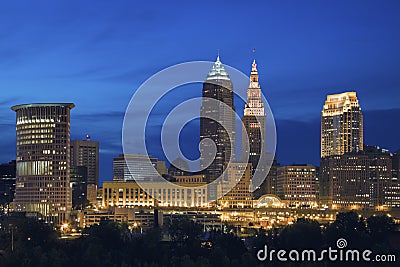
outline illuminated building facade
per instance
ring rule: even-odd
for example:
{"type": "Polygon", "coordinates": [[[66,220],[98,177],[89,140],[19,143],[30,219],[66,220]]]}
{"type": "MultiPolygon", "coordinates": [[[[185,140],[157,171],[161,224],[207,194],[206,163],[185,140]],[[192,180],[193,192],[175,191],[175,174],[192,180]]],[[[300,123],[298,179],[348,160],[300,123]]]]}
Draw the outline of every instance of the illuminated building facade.
{"type": "Polygon", "coordinates": [[[71,166],[85,166],[87,169],[87,184],[93,184],[98,185],[99,171],[99,143],[95,141],[91,141],[90,137],[91,136],[87,135],[85,140],[71,140],[71,166]]]}
{"type": "Polygon", "coordinates": [[[197,174],[199,175],[186,175],[174,176],[176,182],[179,183],[201,183],[205,182],[206,178],[205,175],[201,174],[197,174]]]}
{"type": "Polygon", "coordinates": [[[282,166],[277,168],[277,195],[282,199],[293,205],[307,205],[305,206],[315,205],[317,201],[317,185],[318,181],[317,174],[317,170],[315,166],[306,164],[308,165],[300,165],[282,166]]]}
{"type": "Polygon", "coordinates": [[[348,152],[357,152],[363,150],[363,117],[359,103],[355,92],[344,92],[346,93],[328,95],[322,110],[321,123],[321,158],[334,155],[342,155],[348,152]]]}
{"type": "Polygon", "coordinates": [[[165,207],[205,207],[208,205],[207,198],[207,190],[206,183],[174,183],[182,187],[178,188],[175,187],[166,182],[141,182],[140,185],[133,181],[129,181],[125,182],[121,181],[114,181],[112,182],[103,182],[103,199],[102,206],[106,207],[110,206],[123,207],[152,207],[156,206],[165,207]],[[158,201],[152,197],[153,193],[157,196],[158,201]]]}
{"type": "Polygon", "coordinates": [[[325,198],[328,204],[338,208],[347,208],[356,209],[366,207],[391,206],[392,207],[399,205],[399,190],[398,180],[393,176],[392,167],[392,155],[389,151],[375,147],[366,146],[363,151],[356,153],[348,153],[343,155],[327,157],[321,160],[321,187],[326,189],[321,192],[322,196],[327,195],[325,198]]]}
{"type": "Polygon", "coordinates": [[[149,180],[160,175],[167,175],[167,169],[164,161],[160,161],[156,158],[153,158],[146,155],[136,154],[122,154],[113,159],[113,181],[129,181],[138,180],[142,181],[149,180]],[[147,164],[150,159],[151,165],[147,164]]]}
{"type": "Polygon", "coordinates": [[[211,152],[214,145],[209,142],[201,142],[200,147],[200,165],[201,169],[205,169],[205,173],[209,182],[210,182],[221,176],[228,162],[235,158],[235,114],[233,85],[228,74],[221,62],[218,56],[208,75],[206,80],[203,84],[202,95],[203,99],[200,114],[200,140],[209,139],[215,143],[216,149],[215,159],[211,152]],[[207,163],[210,158],[214,159],[211,164],[207,167],[207,163]],[[227,110],[222,103],[231,109],[227,110]],[[233,140],[230,140],[229,135],[233,136],[233,140]],[[206,117],[208,116],[217,119],[215,120],[206,117]],[[213,101],[209,99],[218,100],[213,101]]]}
{"type": "MultiPolygon", "coordinates": [[[[135,228],[142,229],[146,229],[153,228],[154,224],[155,216],[154,211],[137,210],[129,208],[123,208],[113,207],[112,209],[100,211],[90,210],[84,210],[79,212],[78,215],[79,227],[83,228],[98,224],[103,220],[107,220],[116,222],[121,223],[127,223],[132,230],[135,228]]],[[[162,225],[163,219],[163,215],[160,211],[157,215],[157,219],[158,225],[162,225]]]]}
{"type": "Polygon", "coordinates": [[[58,104],[28,104],[15,106],[11,108],[16,112],[16,133],[17,137],[16,156],[16,189],[14,203],[14,210],[19,211],[37,212],[41,213],[46,221],[60,224],[69,220],[70,212],[72,204],[71,199],[70,174],[70,111],[75,105],[71,103],[62,103],[58,104]]]}
{"type": "Polygon", "coordinates": [[[251,163],[230,163],[226,170],[227,179],[224,179],[222,183],[219,186],[221,191],[224,196],[218,200],[218,206],[223,209],[252,208],[253,206],[253,194],[250,190],[251,186],[251,181],[252,167],[251,163]],[[229,187],[232,187],[232,189],[228,190],[229,187]],[[234,183],[234,187],[230,186],[234,183]]]}
{"type": "Polygon", "coordinates": [[[250,76],[250,82],[247,93],[248,94],[247,99],[244,110],[244,115],[242,118],[243,125],[244,125],[242,137],[242,148],[245,149],[248,142],[249,151],[245,152],[249,154],[249,158],[248,162],[252,164],[253,174],[258,167],[261,171],[265,166],[258,166],[260,158],[262,153],[265,153],[265,146],[266,122],[266,118],[264,110],[264,104],[261,97],[261,89],[258,78],[259,78],[258,74],[257,65],[254,59],[250,76]],[[246,139],[245,130],[247,133],[248,140],[246,139]]]}
{"type": "Polygon", "coordinates": [[[400,207],[400,150],[397,151],[397,152],[393,154],[392,169],[392,181],[390,189],[386,192],[385,197],[385,201],[389,206],[394,207],[400,207]]]}

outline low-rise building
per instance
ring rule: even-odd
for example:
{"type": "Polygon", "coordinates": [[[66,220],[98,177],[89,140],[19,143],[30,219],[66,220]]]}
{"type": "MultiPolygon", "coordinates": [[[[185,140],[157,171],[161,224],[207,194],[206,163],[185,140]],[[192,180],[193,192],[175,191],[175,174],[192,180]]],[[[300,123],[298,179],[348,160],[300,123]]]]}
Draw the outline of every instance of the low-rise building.
{"type": "Polygon", "coordinates": [[[180,183],[158,182],[141,182],[140,185],[134,181],[129,181],[125,182],[119,181],[114,181],[112,182],[103,182],[103,199],[102,206],[105,207],[111,206],[122,207],[152,207],[156,206],[165,207],[204,207],[208,206],[207,197],[207,188],[206,183],[180,183]]]}

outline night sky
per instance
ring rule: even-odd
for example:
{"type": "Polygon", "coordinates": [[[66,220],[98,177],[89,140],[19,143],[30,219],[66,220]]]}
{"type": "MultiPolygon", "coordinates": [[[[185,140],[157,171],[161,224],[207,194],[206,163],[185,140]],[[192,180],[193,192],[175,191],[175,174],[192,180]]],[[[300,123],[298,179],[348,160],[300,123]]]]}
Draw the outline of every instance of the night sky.
{"type": "MultiPolygon", "coordinates": [[[[9,109],[15,104],[41,102],[73,102],[77,106],[72,110],[71,125],[71,138],[82,139],[89,133],[93,140],[100,141],[100,180],[112,180],[112,157],[122,153],[121,131],[124,112],[132,95],[142,82],[164,68],[179,63],[196,60],[214,61],[219,49],[222,62],[249,74],[253,57],[257,59],[261,86],[275,116],[277,127],[277,157],[282,164],[301,163],[319,164],[319,126],[320,114],[326,94],[356,90],[364,113],[365,144],[378,145],[393,151],[399,149],[400,113],[400,1],[260,1],[180,1],[49,1],[17,1],[0,3],[0,162],[7,162],[15,158],[15,113],[9,109]]],[[[197,147],[199,127],[196,121],[184,129],[180,140],[185,144],[184,152],[192,158],[198,154],[197,147]]],[[[201,84],[184,88],[186,96],[201,96],[201,84]]],[[[162,116],[154,117],[151,138],[156,139],[162,116]]],[[[155,144],[148,148],[153,156],[162,157],[162,152],[155,144]]],[[[243,107],[241,102],[236,108],[241,115],[243,107]]],[[[159,113],[168,112],[160,108],[159,113]]],[[[247,88],[234,88],[241,91],[247,88]]]]}

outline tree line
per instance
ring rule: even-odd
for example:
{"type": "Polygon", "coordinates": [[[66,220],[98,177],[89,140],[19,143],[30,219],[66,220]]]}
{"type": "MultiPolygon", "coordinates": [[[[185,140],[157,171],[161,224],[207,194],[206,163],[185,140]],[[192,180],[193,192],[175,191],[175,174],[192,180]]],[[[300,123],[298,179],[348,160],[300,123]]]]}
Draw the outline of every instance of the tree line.
{"type": "MultiPolygon", "coordinates": [[[[392,218],[385,215],[379,216],[372,216],[366,219],[354,212],[338,213],[336,219],[333,223],[326,225],[321,225],[316,221],[305,219],[299,219],[293,224],[285,227],[266,230],[262,228],[254,230],[253,235],[244,239],[237,236],[234,228],[226,227],[227,231],[213,230],[203,233],[203,225],[184,218],[176,218],[165,223],[164,227],[148,230],[142,233],[133,230],[125,223],[117,223],[105,220],[96,225],[84,229],[81,237],[74,239],[60,239],[60,233],[50,226],[39,221],[23,217],[3,216],[0,220],[0,267],[5,266],[37,267],[46,266],[72,266],[77,267],[82,266],[141,267],[170,266],[174,267],[233,266],[337,266],[335,262],[317,262],[300,264],[296,262],[260,262],[256,256],[258,251],[266,245],[271,249],[314,249],[318,251],[329,246],[336,247],[336,243],[339,238],[346,239],[349,247],[360,249],[370,249],[377,253],[387,253],[396,254],[400,260],[400,237],[397,227],[392,218]]],[[[370,266],[399,266],[394,263],[382,263],[375,265],[370,266]]],[[[349,266],[366,266],[362,263],[349,263],[349,266]]]]}

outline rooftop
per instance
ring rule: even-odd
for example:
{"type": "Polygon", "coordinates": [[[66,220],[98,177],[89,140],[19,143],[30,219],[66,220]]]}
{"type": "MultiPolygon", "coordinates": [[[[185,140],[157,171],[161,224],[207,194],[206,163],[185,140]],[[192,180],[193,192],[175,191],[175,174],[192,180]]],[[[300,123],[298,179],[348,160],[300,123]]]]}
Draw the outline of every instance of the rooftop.
{"type": "Polygon", "coordinates": [[[221,61],[220,62],[220,57],[218,56],[215,62],[207,76],[207,80],[230,80],[229,76],[224,67],[221,61]]]}
{"type": "Polygon", "coordinates": [[[35,107],[49,107],[60,106],[67,107],[71,109],[75,107],[76,106],[72,103],[33,103],[29,104],[25,104],[17,105],[10,108],[14,111],[20,110],[19,109],[35,107]]]}

